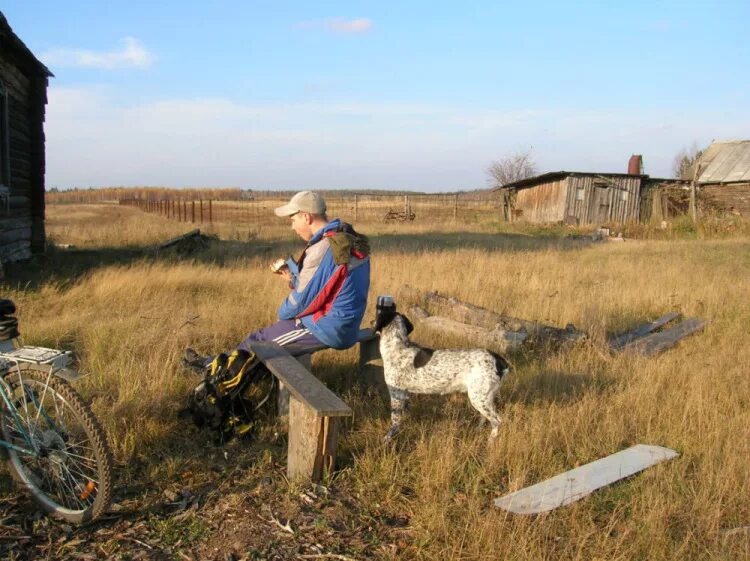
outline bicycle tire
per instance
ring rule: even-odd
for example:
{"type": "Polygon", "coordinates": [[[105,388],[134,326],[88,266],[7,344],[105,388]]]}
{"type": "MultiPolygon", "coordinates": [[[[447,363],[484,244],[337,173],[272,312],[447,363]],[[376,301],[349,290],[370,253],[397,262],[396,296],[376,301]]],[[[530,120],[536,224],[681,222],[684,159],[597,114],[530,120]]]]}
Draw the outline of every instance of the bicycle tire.
{"type": "MultiPolygon", "coordinates": [[[[49,373],[49,367],[22,363],[17,367],[13,364],[4,378],[13,391],[15,400],[24,400],[26,407],[27,432],[48,451],[46,457],[36,457],[11,449],[6,450],[6,460],[12,477],[28,490],[39,507],[51,516],[76,524],[93,521],[102,515],[110,504],[112,483],[112,457],[104,432],[88,406],[67,382],[49,373]],[[59,430],[45,408],[48,394],[53,402],[58,424],[66,425],[59,410],[68,408],[71,416],[67,420],[76,422],[75,431],[67,426],[64,431],[59,430]],[[32,424],[28,407],[32,408],[31,416],[38,410],[45,413],[43,420],[54,427],[41,430],[38,413],[32,424]],[[27,397],[29,389],[40,390],[32,396],[43,402],[39,408],[27,397]],[[29,467],[34,461],[38,464],[37,471],[29,467]],[[69,442],[72,436],[86,439],[69,442]],[[91,450],[88,457],[84,455],[83,449],[91,450]],[[21,390],[21,378],[26,391],[21,390]],[[84,441],[89,446],[81,446],[84,441]]],[[[16,422],[4,407],[0,415],[0,433],[5,441],[20,442],[16,422]]],[[[23,422],[23,410],[17,417],[23,422]]]]}

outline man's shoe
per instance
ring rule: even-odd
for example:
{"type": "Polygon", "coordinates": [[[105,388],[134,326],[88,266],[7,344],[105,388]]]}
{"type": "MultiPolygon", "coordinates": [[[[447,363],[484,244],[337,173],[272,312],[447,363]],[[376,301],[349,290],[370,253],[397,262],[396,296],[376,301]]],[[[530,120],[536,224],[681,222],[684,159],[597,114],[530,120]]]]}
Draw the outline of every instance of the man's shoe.
{"type": "Polygon", "coordinates": [[[199,375],[204,375],[206,370],[206,357],[200,355],[191,348],[187,347],[185,351],[183,358],[181,359],[182,365],[199,375]]]}

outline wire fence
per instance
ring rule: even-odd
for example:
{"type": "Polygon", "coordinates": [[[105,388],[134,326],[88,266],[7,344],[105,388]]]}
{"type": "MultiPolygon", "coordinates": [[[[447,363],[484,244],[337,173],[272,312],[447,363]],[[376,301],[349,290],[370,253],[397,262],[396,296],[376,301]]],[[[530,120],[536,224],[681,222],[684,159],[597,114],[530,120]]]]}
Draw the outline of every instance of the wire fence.
{"type": "MultiPolygon", "coordinates": [[[[501,200],[492,193],[469,194],[371,195],[352,195],[337,197],[326,196],[327,213],[330,218],[340,218],[345,221],[359,224],[369,222],[420,222],[436,220],[444,221],[448,220],[470,222],[499,218],[502,212],[501,200]]],[[[135,207],[145,212],[156,214],[178,221],[194,223],[235,223],[272,224],[278,221],[273,212],[275,208],[288,202],[288,198],[267,196],[246,200],[222,200],[204,199],[192,200],[127,198],[118,200],[120,204],[135,207]]]]}

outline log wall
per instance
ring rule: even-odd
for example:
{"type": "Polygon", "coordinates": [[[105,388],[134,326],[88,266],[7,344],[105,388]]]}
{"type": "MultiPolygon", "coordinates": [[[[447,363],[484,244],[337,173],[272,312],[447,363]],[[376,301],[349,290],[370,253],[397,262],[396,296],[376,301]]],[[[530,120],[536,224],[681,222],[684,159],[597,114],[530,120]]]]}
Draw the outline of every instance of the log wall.
{"type": "Polygon", "coordinates": [[[745,219],[750,219],[750,183],[728,183],[726,184],[704,185],[700,186],[700,189],[703,194],[709,197],[728,213],[741,216],[745,219]]]}
{"type": "Polygon", "coordinates": [[[42,252],[45,246],[44,211],[44,184],[45,162],[43,127],[46,101],[47,75],[31,55],[18,49],[16,40],[10,39],[6,30],[0,37],[3,47],[0,51],[0,75],[7,97],[7,108],[10,174],[9,181],[10,196],[9,205],[0,205],[0,262],[9,262],[30,258],[33,253],[42,252]]]}

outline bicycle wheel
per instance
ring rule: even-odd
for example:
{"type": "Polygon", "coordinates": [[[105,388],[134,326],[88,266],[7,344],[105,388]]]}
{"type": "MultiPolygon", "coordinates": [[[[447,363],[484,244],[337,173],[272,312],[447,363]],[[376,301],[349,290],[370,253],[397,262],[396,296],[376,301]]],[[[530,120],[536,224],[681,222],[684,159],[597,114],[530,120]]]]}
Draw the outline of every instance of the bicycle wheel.
{"type": "Polygon", "coordinates": [[[71,387],[62,379],[49,375],[49,368],[28,364],[20,364],[20,371],[13,365],[4,378],[11,393],[11,400],[16,412],[11,412],[6,406],[0,414],[0,431],[4,440],[27,450],[31,441],[36,453],[30,454],[11,449],[6,450],[11,475],[29,490],[33,498],[43,510],[53,516],[76,524],[93,520],[99,517],[110,504],[112,461],[108,445],[100,426],[88,407],[71,387]]]}

